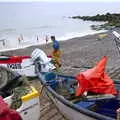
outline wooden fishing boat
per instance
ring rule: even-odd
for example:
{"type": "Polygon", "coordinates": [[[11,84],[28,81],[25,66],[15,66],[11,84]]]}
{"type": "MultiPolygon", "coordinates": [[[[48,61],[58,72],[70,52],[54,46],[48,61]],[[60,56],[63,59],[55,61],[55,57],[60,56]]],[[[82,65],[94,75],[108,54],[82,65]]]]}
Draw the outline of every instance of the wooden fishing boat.
{"type": "Polygon", "coordinates": [[[61,112],[62,113],[70,120],[115,120],[117,115],[117,114],[116,110],[120,108],[120,95],[119,97],[120,89],[120,81],[112,80],[108,76],[104,71],[105,69],[106,61],[107,61],[106,57],[103,57],[103,58],[95,67],[83,72],[79,75],[74,77],[72,76],[60,75],[54,72],[41,72],[39,68],[39,64],[36,63],[37,74],[42,84],[43,84],[47,91],[48,96],[49,96],[61,112]],[[79,96],[76,95],[76,90],[86,90],[79,96]],[[81,77],[81,79],[78,78],[81,77]],[[80,79],[80,84],[79,82],[80,79]]]}

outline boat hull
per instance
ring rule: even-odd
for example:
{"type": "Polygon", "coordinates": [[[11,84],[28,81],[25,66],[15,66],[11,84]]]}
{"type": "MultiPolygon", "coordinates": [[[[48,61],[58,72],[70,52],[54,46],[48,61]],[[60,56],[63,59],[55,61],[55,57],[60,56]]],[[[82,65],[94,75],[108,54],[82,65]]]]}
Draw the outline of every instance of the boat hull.
{"type": "Polygon", "coordinates": [[[0,62],[0,66],[1,66],[8,67],[6,68],[13,70],[11,71],[16,71],[17,72],[21,75],[23,75],[31,77],[35,77],[36,75],[35,71],[35,67],[32,62],[30,58],[27,58],[25,59],[13,61],[11,63],[11,60],[1,60],[0,62]]]}
{"type": "Polygon", "coordinates": [[[68,120],[97,120],[92,117],[88,116],[87,115],[74,110],[74,109],[71,108],[67,106],[61,102],[56,98],[49,92],[47,90],[47,93],[51,99],[60,111],[68,120]]]}
{"type": "MultiPolygon", "coordinates": [[[[38,76],[39,77],[41,82],[45,87],[46,91],[48,95],[54,103],[64,116],[70,120],[115,120],[114,118],[106,116],[102,114],[100,114],[88,109],[87,107],[83,107],[79,105],[79,106],[75,103],[66,99],[66,98],[56,92],[52,87],[54,87],[53,85],[51,88],[50,84],[49,86],[47,82],[46,84],[46,81],[48,78],[44,76],[44,73],[40,73],[39,71],[38,76]]],[[[66,78],[64,79],[69,78],[67,79],[71,78],[74,79],[74,77],[70,76],[72,77],[68,76],[60,75],[60,76],[66,78]]],[[[50,77],[49,75],[49,79],[52,79],[50,78],[55,79],[52,77],[55,77],[51,75],[50,77]]],[[[94,106],[95,104],[95,102],[93,102],[91,105],[93,104],[94,106]]],[[[59,75],[58,74],[57,78],[58,80],[59,75]]]]}

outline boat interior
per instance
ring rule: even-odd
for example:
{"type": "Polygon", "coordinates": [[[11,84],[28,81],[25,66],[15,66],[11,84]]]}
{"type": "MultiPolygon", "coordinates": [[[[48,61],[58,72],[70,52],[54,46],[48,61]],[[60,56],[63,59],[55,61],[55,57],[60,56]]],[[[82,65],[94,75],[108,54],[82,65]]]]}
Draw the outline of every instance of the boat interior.
{"type": "MultiPolygon", "coordinates": [[[[90,92],[86,92],[88,93],[86,95],[82,95],[78,97],[75,96],[75,92],[78,85],[76,80],[74,79],[76,78],[71,76],[57,75],[53,73],[47,73],[45,76],[46,84],[50,85],[51,86],[53,90],[57,92],[57,94],[62,96],[69,101],[79,108],[82,107],[98,113],[111,117],[116,118],[117,114],[116,115],[116,111],[120,106],[120,96],[115,96],[111,94],[98,94],[90,92]]],[[[120,84],[115,84],[118,91],[120,90],[120,84]]]]}

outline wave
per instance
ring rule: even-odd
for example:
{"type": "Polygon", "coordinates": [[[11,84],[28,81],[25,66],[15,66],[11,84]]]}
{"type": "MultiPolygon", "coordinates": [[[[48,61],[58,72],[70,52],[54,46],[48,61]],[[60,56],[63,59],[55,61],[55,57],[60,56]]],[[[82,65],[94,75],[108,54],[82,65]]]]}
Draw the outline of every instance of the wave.
{"type": "Polygon", "coordinates": [[[16,50],[23,49],[27,48],[31,46],[37,46],[42,44],[34,43],[34,44],[30,44],[22,46],[10,48],[1,49],[0,52],[4,52],[16,50]]]}
{"type": "Polygon", "coordinates": [[[38,26],[36,27],[25,28],[30,30],[33,29],[41,29],[50,28],[54,28],[56,26],[50,25],[46,25],[42,26],[38,26]]]}
{"type": "Polygon", "coordinates": [[[12,28],[7,28],[5,29],[0,29],[0,32],[12,32],[17,30],[12,28]]]}
{"type": "Polygon", "coordinates": [[[62,40],[62,41],[74,38],[79,37],[83,37],[87,35],[93,35],[94,34],[106,32],[108,30],[101,30],[99,31],[90,31],[79,33],[78,32],[74,32],[68,33],[61,37],[58,37],[58,40],[62,40]]]}
{"type": "MultiPolygon", "coordinates": [[[[45,37],[41,38],[43,39],[39,39],[39,41],[35,41],[37,42],[33,41],[33,39],[24,39],[26,40],[22,42],[24,43],[17,45],[19,44],[15,45],[13,46],[15,47],[11,46],[7,46],[7,48],[1,48],[0,52],[5,52],[15,50],[22,49],[32,46],[36,46],[46,44],[45,37]]],[[[106,30],[102,30],[100,31],[89,31],[81,33],[75,32],[68,33],[61,37],[57,37],[58,40],[62,41],[67,40],[78,37],[82,37],[88,35],[93,35],[94,34],[106,32],[106,30]]],[[[50,44],[50,39],[49,42],[50,44]]]]}

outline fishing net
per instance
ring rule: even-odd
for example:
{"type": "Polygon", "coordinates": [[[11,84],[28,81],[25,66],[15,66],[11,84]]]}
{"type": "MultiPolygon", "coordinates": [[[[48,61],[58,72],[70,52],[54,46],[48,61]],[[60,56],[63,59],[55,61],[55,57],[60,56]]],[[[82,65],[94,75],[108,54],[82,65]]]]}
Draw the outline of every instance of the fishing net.
{"type": "Polygon", "coordinates": [[[20,107],[22,103],[21,98],[23,96],[29,93],[30,92],[29,81],[28,83],[28,78],[24,76],[23,76],[19,78],[19,85],[15,88],[13,90],[12,101],[11,108],[16,109],[20,107]]]}

